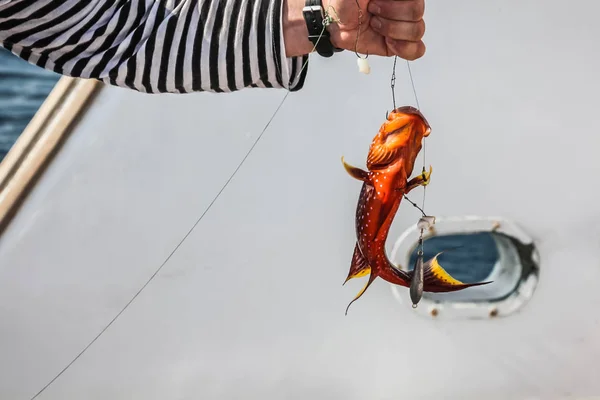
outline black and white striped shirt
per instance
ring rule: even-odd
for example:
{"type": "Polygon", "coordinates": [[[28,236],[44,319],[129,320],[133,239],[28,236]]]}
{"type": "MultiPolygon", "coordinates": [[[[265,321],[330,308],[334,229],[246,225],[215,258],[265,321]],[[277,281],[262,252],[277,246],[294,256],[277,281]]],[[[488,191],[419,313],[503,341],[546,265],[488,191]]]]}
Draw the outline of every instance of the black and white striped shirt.
{"type": "Polygon", "coordinates": [[[308,56],[288,58],[285,54],[282,21],[282,0],[0,0],[0,43],[11,52],[35,65],[69,76],[98,79],[106,83],[148,93],[185,93],[197,91],[230,92],[249,87],[284,88],[294,92],[303,86],[307,70],[302,68],[308,56]]]}

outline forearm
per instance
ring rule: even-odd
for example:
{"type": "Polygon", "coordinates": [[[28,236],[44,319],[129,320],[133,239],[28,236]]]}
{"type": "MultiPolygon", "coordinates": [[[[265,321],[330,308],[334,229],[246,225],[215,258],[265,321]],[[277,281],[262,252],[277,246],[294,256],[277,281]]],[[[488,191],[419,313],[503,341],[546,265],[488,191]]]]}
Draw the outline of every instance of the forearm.
{"type": "Polygon", "coordinates": [[[290,57],[298,56],[307,54],[311,52],[313,45],[308,38],[308,30],[303,15],[302,10],[306,0],[283,0],[283,25],[285,45],[286,55],[290,57]]]}
{"type": "Polygon", "coordinates": [[[306,70],[299,74],[305,57],[289,57],[307,54],[312,48],[305,50],[293,40],[288,41],[284,38],[295,37],[302,28],[297,20],[298,13],[288,13],[287,0],[177,0],[173,1],[143,0],[114,0],[110,1],[70,0],[61,2],[46,0],[13,0],[0,6],[0,42],[11,51],[30,62],[65,75],[99,79],[110,84],[150,93],[168,92],[179,93],[198,91],[228,92],[247,87],[281,87],[296,91],[302,86],[306,70]]]}

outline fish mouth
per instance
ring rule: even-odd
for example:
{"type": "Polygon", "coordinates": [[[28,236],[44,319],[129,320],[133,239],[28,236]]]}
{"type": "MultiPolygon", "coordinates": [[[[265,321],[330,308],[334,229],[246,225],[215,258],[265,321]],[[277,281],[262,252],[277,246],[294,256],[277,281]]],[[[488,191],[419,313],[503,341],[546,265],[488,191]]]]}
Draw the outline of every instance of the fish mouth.
{"type": "Polygon", "coordinates": [[[410,106],[403,106],[397,108],[393,110],[393,113],[402,113],[410,115],[414,115],[421,119],[425,127],[425,131],[423,135],[424,137],[428,137],[431,132],[431,127],[429,123],[423,114],[417,108],[410,106]]]}

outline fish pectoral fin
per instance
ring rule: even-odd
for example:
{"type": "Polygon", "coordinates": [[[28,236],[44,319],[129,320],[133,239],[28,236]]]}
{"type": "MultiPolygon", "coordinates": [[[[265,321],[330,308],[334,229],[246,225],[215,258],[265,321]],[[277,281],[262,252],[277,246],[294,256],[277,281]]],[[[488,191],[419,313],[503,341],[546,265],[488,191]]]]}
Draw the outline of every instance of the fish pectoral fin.
{"type": "MultiPolygon", "coordinates": [[[[472,283],[465,283],[458,280],[453,277],[439,264],[438,259],[439,255],[443,253],[441,252],[435,256],[424,264],[423,269],[423,292],[451,292],[465,289],[470,287],[484,285],[492,282],[493,281],[472,283]]],[[[412,279],[413,270],[410,273],[412,279]]]]}
{"type": "Polygon", "coordinates": [[[407,183],[406,190],[406,194],[408,193],[415,188],[419,186],[425,186],[429,184],[432,171],[432,167],[430,165],[429,172],[427,172],[423,167],[423,170],[421,174],[413,178],[409,181],[407,183]]]}
{"type": "Polygon", "coordinates": [[[376,278],[376,275],[375,275],[371,273],[367,282],[365,285],[359,292],[356,296],[348,305],[345,312],[345,315],[347,315],[350,306],[363,295],[368,288],[376,278]]]}
{"type": "Polygon", "coordinates": [[[351,279],[365,276],[370,273],[371,269],[366,259],[363,255],[359,247],[358,243],[356,243],[355,246],[350,268],[348,275],[342,286],[351,279]]]}
{"type": "Polygon", "coordinates": [[[358,180],[365,182],[368,180],[368,172],[363,170],[363,169],[356,167],[353,166],[345,162],[343,155],[341,159],[343,164],[343,165],[349,175],[358,180]]]}

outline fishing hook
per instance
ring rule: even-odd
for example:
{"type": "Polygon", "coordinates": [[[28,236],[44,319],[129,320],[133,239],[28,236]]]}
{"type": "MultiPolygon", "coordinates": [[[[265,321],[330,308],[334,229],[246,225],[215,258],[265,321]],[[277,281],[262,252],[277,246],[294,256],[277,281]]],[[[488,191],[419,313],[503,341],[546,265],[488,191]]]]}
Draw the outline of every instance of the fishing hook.
{"type": "MultiPolygon", "coordinates": [[[[356,0],[356,2],[358,9],[358,23],[356,39],[355,44],[355,53],[358,58],[362,58],[358,53],[357,48],[358,50],[358,44],[360,33],[360,26],[361,28],[363,14],[358,0],[356,0]]],[[[369,56],[367,52],[364,58],[365,60],[369,56]]]]}

